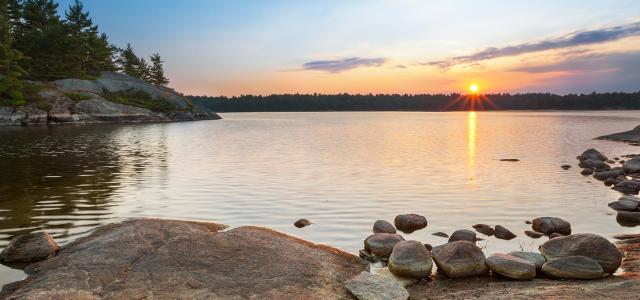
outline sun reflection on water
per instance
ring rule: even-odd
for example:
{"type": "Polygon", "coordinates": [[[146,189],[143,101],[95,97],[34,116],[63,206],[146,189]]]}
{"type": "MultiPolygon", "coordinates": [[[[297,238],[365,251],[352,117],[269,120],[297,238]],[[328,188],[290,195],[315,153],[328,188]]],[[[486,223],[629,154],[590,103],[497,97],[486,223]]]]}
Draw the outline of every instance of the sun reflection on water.
{"type": "Polygon", "coordinates": [[[474,171],[476,160],[476,150],[477,116],[475,111],[469,111],[467,117],[468,139],[468,149],[467,153],[468,159],[468,163],[470,174],[470,180],[473,180],[475,176],[474,171]]]}

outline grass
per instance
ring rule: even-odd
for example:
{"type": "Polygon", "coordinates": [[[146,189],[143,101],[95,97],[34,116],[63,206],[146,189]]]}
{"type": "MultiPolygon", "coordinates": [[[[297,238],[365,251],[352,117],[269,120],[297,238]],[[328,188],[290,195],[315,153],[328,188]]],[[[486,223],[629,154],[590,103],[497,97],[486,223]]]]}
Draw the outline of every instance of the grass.
{"type": "Polygon", "coordinates": [[[91,99],[92,97],[88,95],[76,93],[68,92],[63,94],[65,95],[64,96],[76,102],[78,102],[91,99]]]}
{"type": "Polygon", "coordinates": [[[174,104],[163,98],[153,99],[150,94],[143,91],[135,90],[130,90],[114,92],[103,90],[103,97],[107,100],[116,103],[149,109],[150,110],[158,112],[167,112],[174,111],[176,108],[174,104]]]}

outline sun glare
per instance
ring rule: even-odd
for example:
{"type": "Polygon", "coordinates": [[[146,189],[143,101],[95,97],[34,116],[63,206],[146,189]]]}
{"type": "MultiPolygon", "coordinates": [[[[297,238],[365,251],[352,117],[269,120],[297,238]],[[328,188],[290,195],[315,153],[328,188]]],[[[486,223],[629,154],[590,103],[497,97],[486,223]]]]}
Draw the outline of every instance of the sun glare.
{"type": "Polygon", "coordinates": [[[478,85],[476,84],[471,84],[469,87],[469,91],[473,94],[474,94],[478,93],[479,89],[478,85]]]}

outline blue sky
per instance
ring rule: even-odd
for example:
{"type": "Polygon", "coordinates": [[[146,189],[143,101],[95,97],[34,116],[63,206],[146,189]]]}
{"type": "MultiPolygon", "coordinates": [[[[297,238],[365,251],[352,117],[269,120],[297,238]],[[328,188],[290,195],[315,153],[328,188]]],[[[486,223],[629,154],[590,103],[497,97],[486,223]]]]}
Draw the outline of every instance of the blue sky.
{"type": "MultiPolygon", "coordinates": [[[[171,86],[189,94],[229,95],[310,92],[334,93],[343,92],[390,92],[411,93],[460,91],[472,82],[477,82],[484,91],[508,92],[547,91],[562,93],[621,90],[626,91],[640,90],[640,74],[629,67],[640,58],[640,24],[640,1],[418,1],[406,0],[384,1],[280,1],[140,0],[84,0],[84,4],[102,31],[108,34],[112,42],[122,46],[130,41],[140,56],[158,52],[164,57],[171,86]],[[595,39],[584,44],[585,37],[595,39]]],[[[59,1],[62,11],[72,1],[59,1]]]]}

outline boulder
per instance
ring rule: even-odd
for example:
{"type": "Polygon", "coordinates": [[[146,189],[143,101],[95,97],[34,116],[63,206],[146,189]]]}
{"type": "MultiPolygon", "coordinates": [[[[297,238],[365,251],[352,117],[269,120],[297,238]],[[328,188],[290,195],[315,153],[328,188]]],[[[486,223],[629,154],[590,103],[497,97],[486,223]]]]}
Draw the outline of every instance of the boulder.
{"type": "Polygon", "coordinates": [[[602,278],[604,274],[603,269],[599,263],[589,257],[581,256],[568,256],[552,260],[544,264],[542,268],[542,272],[547,275],[555,278],[572,279],[580,279],[585,280],[602,278]]]}
{"type": "Polygon", "coordinates": [[[396,244],[390,257],[389,258],[389,269],[394,275],[402,277],[418,278],[425,278],[430,277],[433,263],[430,253],[422,243],[415,241],[402,241],[396,244]]]}
{"type": "Polygon", "coordinates": [[[485,256],[481,249],[473,243],[466,241],[457,241],[438,246],[433,248],[432,254],[434,262],[435,262],[438,268],[438,272],[442,272],[446,276],[450,278],[458,278],[480,276],[487,274],[488,270],[485,261],[485,256]]]}
{"type": "Polygon", "coordinates": [[[527,260],[510,255],[497,253],[490,256],[486,259],[486,264],[493,272],[509,278],[521,280],[529,280],[535,278],[536,274],[536,266],[534,263],[527,260]]]}
{"type": "Polygon", "coordinates": [[[540,246],[540,253],[545,256],[548,261],[569,256],[586,256],[598,262],[602,267],[605,273],[613,273],[621,266],[622,255],[615,245],[602,236],[591,234],[576,234],[568,236],[555,238],[549,240],[540,246]]]}
{"type": "Polygon", "coordinates": [[[373,228],[373,233],[390,233],[394,234],[397,232],[394,226],[390,223],[384,220],[378,220],[374,223],[373,228]]]}
{"type": "Polygon", "coordinates": [[[405,214],[403,215],[399,215],[395,217],[394,223],[396,228],[401,231],[408,234],[424,228],[428,225],[427,220],[424,216],[419,215],[415,214],[405,214]]]}
{"type": "Polygon", "coordinates": [[[543,236],[543,235],[544,234],[529,230],[525,230],[527,231],[524,231],[525,235],[526,235],[532,238],[537,239],[543,236]]]}
{"type": "Polygon", "coordinates": [[[461,230],[456,230],[450,237],[448,241],[448,242],[461,241],[468,241],[474,243],[476,242],[476,236],[475,232],[469,230],[463,229],[461,230]]]}
{"type": "Polygon", "coordinates": [[[409,292],[395,280],[389,280],[381,276],[369,273],[370,272],[363,272],[358,275],[346,281],[345,286],[349,292],[359,300],[381,300],[385,299],[394,300],[404,300],[409,298],[409,292]]]}
{"type": "Polygon", "coordinates": [[[611,178],[615,178],[619,176],[624,174],[624,172],[620,169],[612,169],[612,170],[596,172],[594,175],[594,178],[601,181],[604,181],[611,178]]]}
{"type": "Polygon", "coordinates": [[[298,228],[302,228],[308,226],[312,224],[309,220],[305,219],[300,219],[295,222],[294,221],[294,226],[298,228]]]}
{"type": "Polygon", "coordinates": [[[571,168],[573,166],[569,165],[562,165],[561,168],[565,170],[567,170],[571,168]]]}
{"type": "Polygon", "coordinates": [[[592,175],[594,173],[593,169],[588,168],[584,168],[581,172],[582,175],[587,176],[592,175]]]}
{"type": "Polygon", "coordinates": [[[58,244],[55,241],[52,236],[45,232],[38,232],[34,233],[19,235],[12,239],[11,241],[0,254],[0,260],[7,262],[26,262],[37,261],[49,258],[55,255],[59,248],[58,244]]]}
{"type": "Polygon", "coordinates": [[[542,233],[546,235],[549,235],[556,232],[560,233],[564,235],[571,235],[571,227],[570,223],[562,219],[555,217],[541,217],[533,220],[532,224],[532,228],[534,231],[542,233]]]}
{"type": "Polygon", "coordinates": [[[485,235],[489,236],[493,236],[495,233],[494,229],[490,226],[486,224],[477,224],[472,226],[476,231],[485,235]]]}
{"type": "Polygon", "coordinates": [[[384,233],[377,233],[366,238],[364,242],[364,247],[365,249],[379,258],[388,258],[391,254],[395,245],[399,242],[404,240],[404,238],[398,234],[384,233]]]}
{"type": "Polygon", "coordinates": [[[621,182],[620,182],[613,187],[612,189],[620,192],[624,194],[638,194],[640,190],[640,181],[634,180],[625,180],[621,182]]]}
{"type": "Polygon", "coordinates": [[[578,155],[578,160],[582,161],[590,159],[602,161],[606,161],[607,157],[596,149],[591,148],[586,150],[579,156],[578,155]]]}
{"type": "Polygon", "coordinates": [[[639,202],[635,200],[618,200],[608,204],[608,206],[614,210],[619,211],[637,211],[638,207],[640,206],[640,202],[639,202]]]}
{"type": "Polygon", "coordinates": [[[504,227],[500,225],[496,225],[495,228],[495,237],[499,239],[508,240],[509,240],[513,239],[517,237],[516,235],[504,227]]]}
{"type": "Polygon", "coordinates": [[[625,161],[623,164],[623,169],[626,174],[640,173],[640,157],[636,157],[625,161]]]}
{"type": "Polygon", "coordinates": [[[588,160],[584,160],[579,163],[579,167],[584,168],[600,170],[609,170],[611,167],[605,162],[600,160],[594,159],[586,159],[588,160]]]}
{"type": "Polygon", "coordinates": [[[248,226],[221,231],[226,226],[210,223],[149,219],[140,219],[100,227],[87,237],[82,238],[64,246],[55,257],[31,265],[26,269],[28,277],[3,296],[9,299],[138,299],[146,298],[165,299],[348,299],[352,296],[344,286],[344,282],[362,272],[367,266],[356,256],[328,246],[316,244],[264,228],[248,226]]]}
{"type": "Polygon", "coordinates": [[[620,211],[617,212],[616,220],[621,226],[628,227],[635,227],[640,225],[640,212],[620,211]]]}
{"type": "Polygon", "coordinates": [[[517,257],[528,261],[533,263],[536,267],[537,270],[541,270],[542,267],[546,261],[546,259],[542,254],[534,252],[514,251],[507,254],[517,257]]]}

